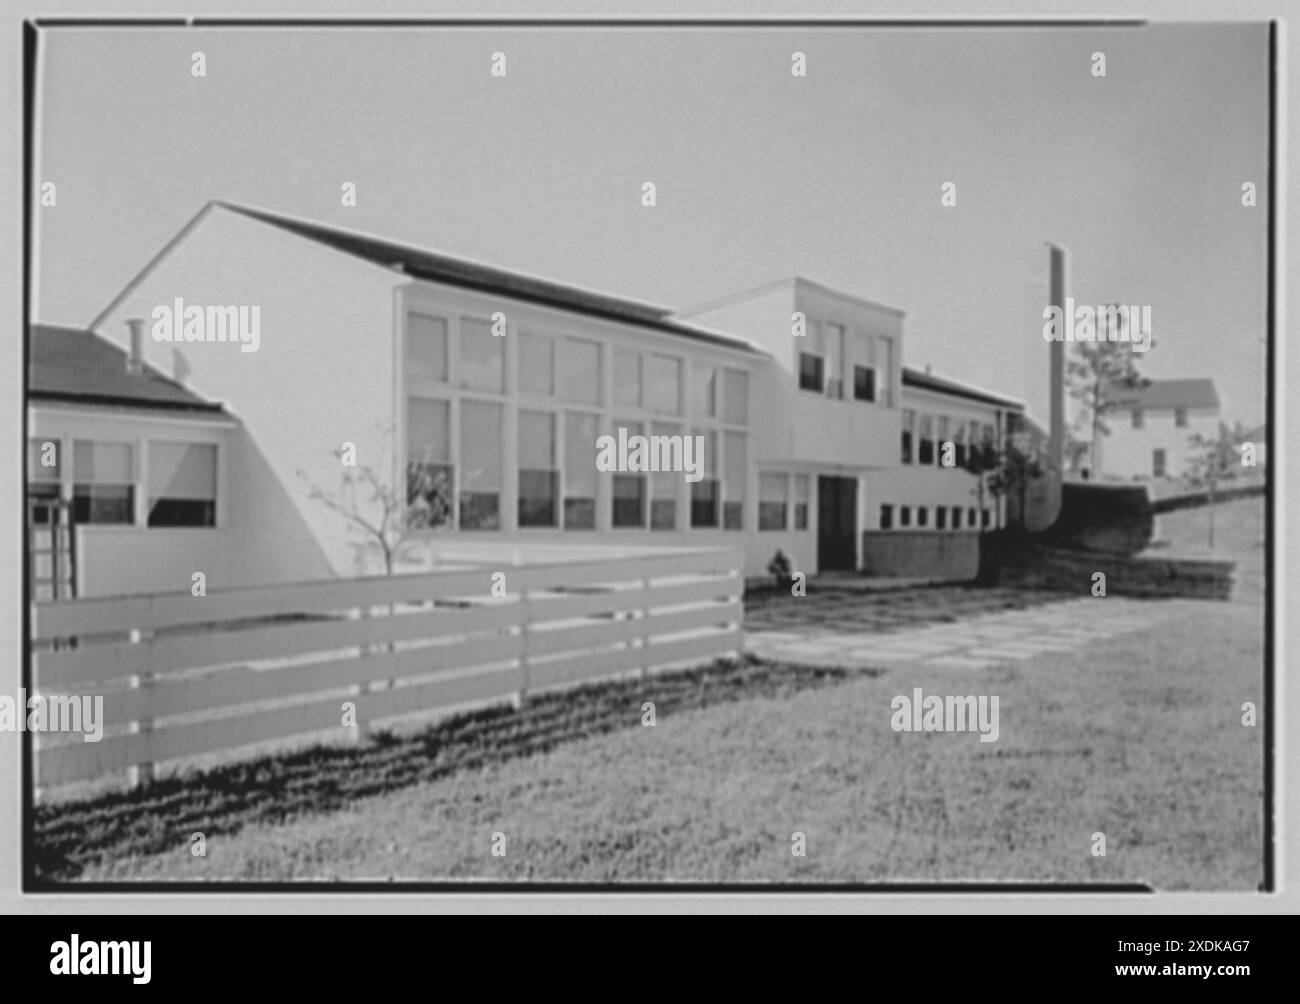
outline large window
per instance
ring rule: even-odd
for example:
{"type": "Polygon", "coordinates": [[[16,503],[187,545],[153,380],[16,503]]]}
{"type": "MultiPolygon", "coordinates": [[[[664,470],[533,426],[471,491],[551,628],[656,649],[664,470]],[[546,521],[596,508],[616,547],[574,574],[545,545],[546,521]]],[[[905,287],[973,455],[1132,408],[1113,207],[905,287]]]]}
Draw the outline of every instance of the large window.
{"type": "Polygon", "coordinates": [[[586,413],[568,412],[565,417],[565,474],[564,529],[595,529],[597,485],[596,456],[596,441],[598,437],[598,416],[586,413]]]}
{"type": "Polygon", "coordinates": [[[938,447],[936,461],[941,467],[944,463],[943,456],[945,449],[945,444],[950,443],[949,434],[949,417],[940,415],[937,419],[937,439],[938,447]]]}
{"type": "Polygon", "coordinates": [[[787,516],[789,496],[789,475],[782,473],[761,473],[759,477],[759,530],[785,530],[787,526],[787,516]]]}
{"type": "Polygon", "coordinates": [[[881,530],[888,530],[893,528],[893,504],[883,504],[880,506],[879,525],[881,530]]]}
{"type": "Polygon", "coordinates": [[[704,446],[703,469],[704,475],[702,480],[691,484],[691,526],[695,528],[704,528],[717,527],[719,520],[719,486],[717,474],[717,455],[718,437],[716,431],[706,430],[695,430],[695,435],[702,435],[704,446]]]}
{"type": "Polygon", "coordinates": [[[696,417],[716,417],[717,371],[715,367],[696,364],[692,370],[692,408],[696,417]]]}
{"type": "Polygon", "coordinates": [[[932,416],[924,413],[920,418],[920,426],[918,452],[918,462],[926,466],[934,463],[934,444],[932,428],[933,422],[932,416]]]}
{"type": "Polygon", "coordinates": [[[816,354],[808,352],[801,352],[799,358],[800,365],[799,376],[799,389],[813,391],[819,393],[823,391],[824,373],[824,361],[822,357],[816,354]]]}
{"type": "Polygon", "coordinates": [[[502,452],[503,410],[501,404],[462,400],[460,408],[460,529],[465,530],[500,528],[500,512],[502,481],[502,452]]]}
{"type": "Polygon", "coordinates": [[[564,399],[572,403],[589,404],[601,404],[602,381],[601,374],[601,347],[599,343],[575,338],[567,338],[564,343],[560,382],[564,399]]]}
{"type": "Polygon", "coordinates": [[[518,380],[521,393],[543,396],[552,396],[555,392],[555,343],[552,337],[521,331],[518,342],[518,380]]]}
{"type": "Polygon", "coordinates": [[[841,400],[844,395],[843,374],[844,326],[827,322],[823,327],[823,351],[826,362],[826,383],[825,392],[828,397],[841,400]]]}
{"type": "Polygon", "coordinates": [[[966,462],[966,426],[964,422],[957,422],[954,434],[954,454],[955,466],[960,469],[964,469],[966,462]]]}
{"type": "Polygon", "coordinates": [[[650,411],[663,414],[679,414],[681,410],[681,395],[680,388],[682,362],[676,358],[658,355],[651,355],[646,358],[646,374],[645,407],[650,411]]]}
{"type": "Polygon", "coordinates": [[[749,375],[745,371],[733,369],[724,370],[723,419],[726,423],[739,425],[748,424],[749,375]]]}
{"type": "Polygon", "coordinates": [[[415,382],[445,382],[447,378],[448,337],[446,321],[442,318],[416,312],[408,316],[407,346],[406,361],[408,378],[415,382]]]}
{"type": "Polygon", "coordinates": [[[518,413],[518,526],[523,527],[540,526],[553,527],[558,525],[559,473],[556,458],[555,414],[521,409],[518,413]]]}
{"type": "Polygon", "coordinates": [[[799,530],[807,530],[809,525],[810,476],[806,474],[796,474],[794,483],[795,491],[794,520],[794,529],[799,530]]]}
{"type": "Polygon", "coordinates": [[[874,402],[876,398],[875,372],[873,368],[855,364],[854,371],[854,398],[861,401],[874,402]]]}
{"type": "Polygon", "coordinates": [[[410,521],[416,525],[437,526],[451,521],[454,490],[453,471],[450,458],[450,406],[448,401],[411,397],[407,401],[407,453],[406,484],[408,505],[412,510],[410,521]]]}
{"type": "Polygon", "coordinates": [[[726,432],[723,437],[724,443],[723,459],[724,463],[723,493],[723,528],[730,530],[739,530],[743,528],[744,503],[747,477],[747,438],[744,433],[726,432]]]}
{"type": "Polygon", "coordinates": [[[613,354],[613,399],[615,404],[640,408],[643,402],[642,389],[642,357],[638,352],[616,347],[613,354]]]}
{"type": "Polygon", "coordinates": [[[901,450],[901,459],[903,463],[908,464],[912,463],[913,455],[913,443],[916,413],[911,409],[904,409],[902,415],[901,450]]]}
{"type": "MultiPolygon", "coordinates": [[[[677,492],[684,476],[682,472],[669,470],[651,473],[650,478],[651,504],[650,521],[652,530],[676,530],[677,500],[677,492]]],[[[652,424],[651,431],[652,436],[674,437],[681,435],[681,429],[675,425],[657,422],[652,424]]]]}
{"type": "MultiPolygon", "coordinates": [[[[639,473],[613,473],[612,523],[613,527],[645,527],[646,521],[647,475],[639,473]]],[[[642,436],[644,431],[641,423],[624,419],[614,419],[615,430],[625,427],[627,439],[630,443],[634,436],[642,436]]]]}
{"type": "Polygon", "coordinates": [[[148,495],[149,509],[147,521],[149,526],[201,527],[215,527],[216,504],[217,450],[216,445],[159,441],[150,441],[148,451],[148,495]]]}
{"type": "Polygon", "coordinates": [[[134,524],[135,480],[135,461],[132,444],[78,440],[74,444],[73,471],[73,519],[77,524],[134,524]]]}
{"type": "Polygon", "coordinates": [[[504,392],[504,350],[505,338],[493,335],[491,324],[476,319],[462,318],[460,325],[460,351],[458,363],[458,378],[460,386],[471,389],[499,393],[504,392]]]}
{"type": "Polygon", "coordinates": [[[893,365],[893,340],[880,335],[877,339],[878,359],[877,363],[880,402],[887,407],[893,407],[892,383],[893,365]]]}

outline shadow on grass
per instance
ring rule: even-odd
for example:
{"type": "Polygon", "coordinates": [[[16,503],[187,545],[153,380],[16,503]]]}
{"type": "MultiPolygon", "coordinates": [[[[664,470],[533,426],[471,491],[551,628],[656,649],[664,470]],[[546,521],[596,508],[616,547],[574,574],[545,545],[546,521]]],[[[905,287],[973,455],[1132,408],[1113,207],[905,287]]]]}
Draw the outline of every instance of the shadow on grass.
{"type": "Polygon", "coordinates": [[[181,773],[132,790],[113,792],[82,801],[38,805],[33,818],[34,873],[38,883],[73,880],[87,867],[106,858],[158,853],[174,848],[198,831],[205,835],[232,834],[253,823],[282,823],[294,818],[340,810],[361,799],[541,752],[584,738],[640,725],[642,700],[653,695],[658,715],[758,697],[778,698],[844,681],[850,671],[764,662],[747,656],[743,661],[719,660],[710,665],[655,675],[650,681],[619,680],[537,695],[518,711],[503,705],[457,715],[413,734],[377,733],[366,745],[349,747],[317,746],[287,755],[268,756],[200,772],[181,773]]]}

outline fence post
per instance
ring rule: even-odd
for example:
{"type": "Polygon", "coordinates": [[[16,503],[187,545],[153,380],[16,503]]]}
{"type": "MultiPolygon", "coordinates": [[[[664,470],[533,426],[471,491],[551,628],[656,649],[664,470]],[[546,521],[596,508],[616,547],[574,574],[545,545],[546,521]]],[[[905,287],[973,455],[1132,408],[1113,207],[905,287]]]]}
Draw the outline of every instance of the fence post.
{"type": "Polygon", "coordinates": [[[512,707],[516,710],[521,710],[528,696],[529,682],[529,654],[528,650],[529,630],[531,619],[531,603],[527,587],[521,589],[518,603],[520,607],[520,633],[521,641],[520,664],[521,680],[520,689],[512,695],[511,700],[512,707]]]}
{"type": "MultiPolygon", "coordinates": [[[[354,724],[348,728],[348,739],[351,744],[362,744],[369,734],[369,722],[364,710],[364,697],[372,691],[371,682],[362,679],[352,689],[353,702],[355,706],[355,715],[354,724]]],[[[362,606],[355,611],[355,617],[360,623],[360,631],[364,633],[367,626],[364,622],[371,620],[371,607],[362,606]]],[[[363,639],[358,646],[358,657],[364,659],[372,655],[374,646],[363,639]]],[[[362,662],[362,675],[364,675],[366,663],[362,662]]]]}
{"type": "MultiPolygon", "coordinates": [[[[131,787],[138,787],[153,781],[155,764],[149,760],[132,764],[128,770],[128,782],[131,787]]],[[[152,673],[140,673],[129,678],[131,689],[144,691],[153,687],[154,677],[152,673]]],[[[151,732],[153,728],[153,719],[136,719],[129,724],[129,732],[133,734],[142,734],[151,732]]],[[[139,629],[130,629],[130,640],[131,644],[144,644],[145,632],[139,629]]]]}
{"type": "Polygon", "coordinates": [[[644,679],[649,676],[650,664],[650,656],[649,652],[650,642],[650,627],[649,623],[650,615],[650,594],[651,580],[647,574],[641,577],[641,587],[644,593],[642,606],[640,612],[640,629],[641,659],[640,678],[644,679]]]}

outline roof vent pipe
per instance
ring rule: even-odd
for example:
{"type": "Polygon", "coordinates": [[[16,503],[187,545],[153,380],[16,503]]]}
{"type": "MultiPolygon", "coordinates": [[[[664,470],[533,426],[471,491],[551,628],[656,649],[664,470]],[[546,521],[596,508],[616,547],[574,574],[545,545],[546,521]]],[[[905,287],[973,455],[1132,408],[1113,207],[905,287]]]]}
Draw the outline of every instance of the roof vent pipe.
{"type": "Polygon", "coordinates": [[[138,375],[143,373],[143,320],[136,318],[126,320],[130,333],[130,350],[127,358],[126,369],[129,374],[138,375]]]}

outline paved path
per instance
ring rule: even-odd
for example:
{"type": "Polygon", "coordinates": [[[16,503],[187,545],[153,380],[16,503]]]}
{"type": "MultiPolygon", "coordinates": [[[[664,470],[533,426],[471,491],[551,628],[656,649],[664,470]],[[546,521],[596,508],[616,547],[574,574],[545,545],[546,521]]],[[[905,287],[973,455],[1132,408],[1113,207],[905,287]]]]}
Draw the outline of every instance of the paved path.
{"type": "Polygon", "coordinates": [[[1171,604],[1118,597],[1098,598],[1087,597],[1046,604],[1028,609],[977,615],[956,623],[943,623],[889,632],[831,633],[811,625],[806,631],[746,631],[746,648],[760,657],[810,664],[860,667],[918,663],[955,668],[978,669],[1008,661],[1018,661],[1051,652],[1068,652],[1116,635],[1143,630],[1176,612],[1171,604]]]}

